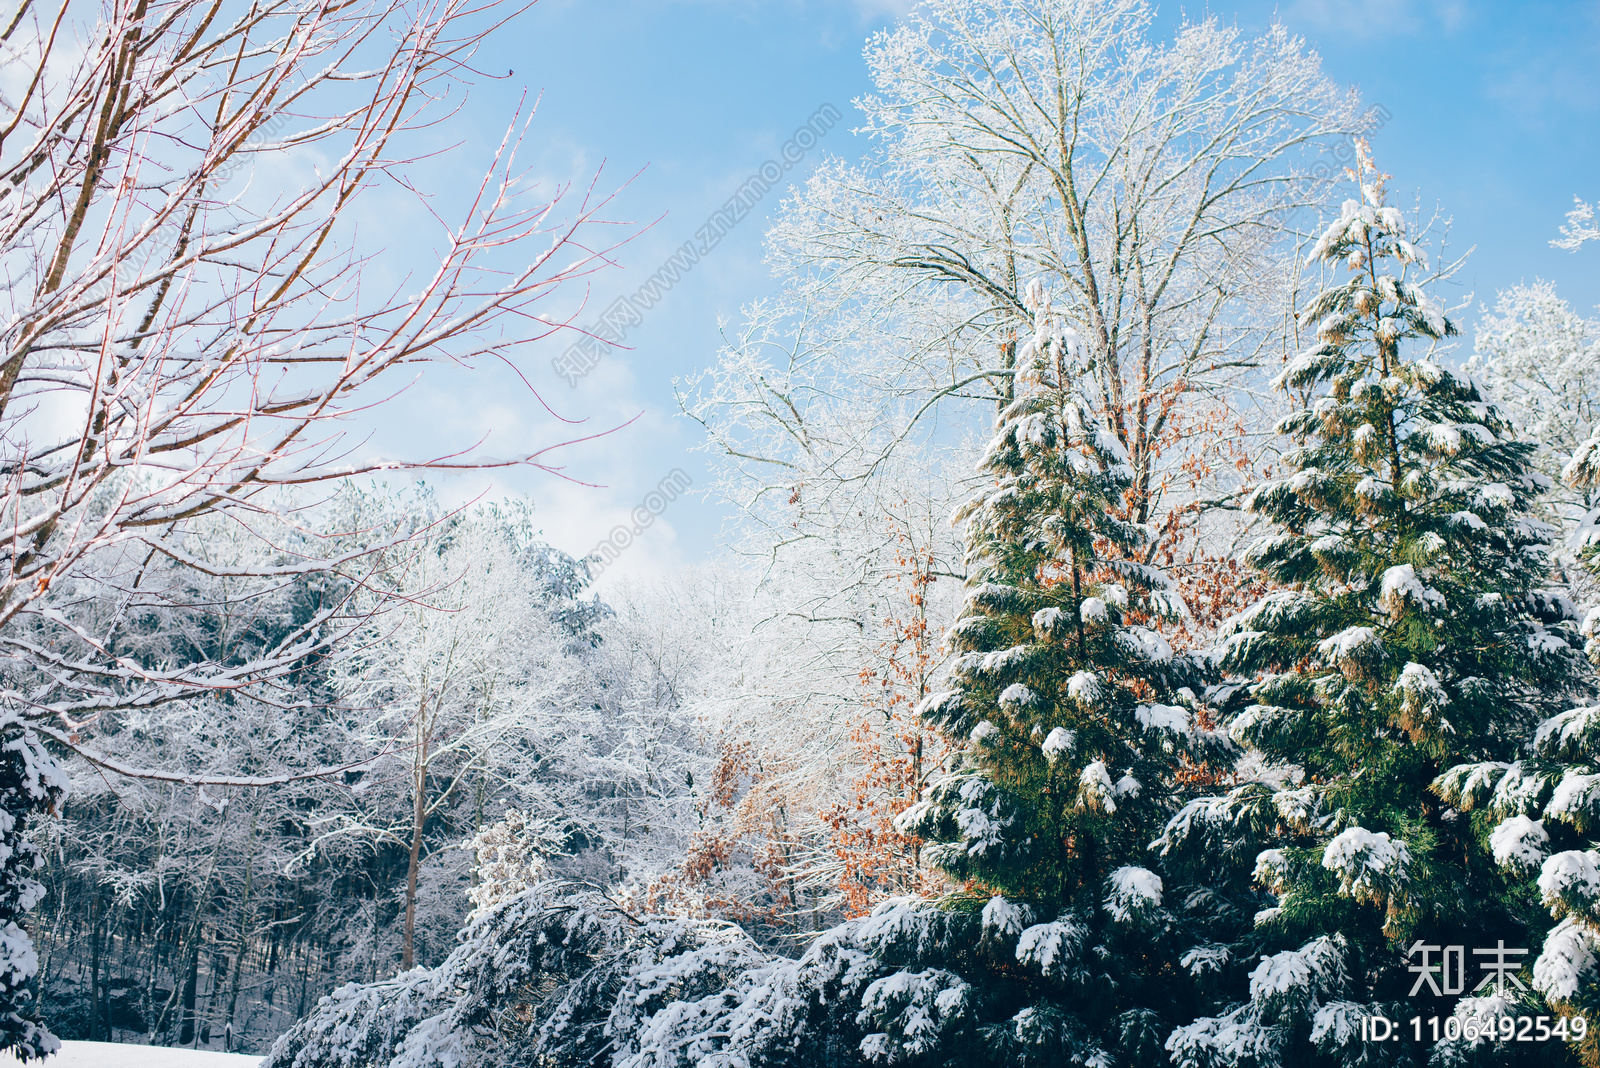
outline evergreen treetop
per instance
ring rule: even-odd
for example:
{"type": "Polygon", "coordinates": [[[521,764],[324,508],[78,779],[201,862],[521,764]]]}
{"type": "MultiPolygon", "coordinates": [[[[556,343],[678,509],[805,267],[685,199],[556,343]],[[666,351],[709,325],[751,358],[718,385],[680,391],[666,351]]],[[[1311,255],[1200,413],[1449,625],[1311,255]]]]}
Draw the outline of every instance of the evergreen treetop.
{"type": "MultiPolygon", "coordinates": [[[[971,581],[964,612],[945,637],[953,654],[947,690],[930,695],[921,708],[923,718],[965,746],[962,765],[903,819],[937,844],[930,856],[953,877],[1049,910],[1100,899],[1113,871],[1144,863],[1150,832],[1172,809],[1174,775],[1184,760],[1201,760],[1229,748],[1225,738],[1196,729],[1191,707],[1200,664],[1175,652],[1150,624],[1185,610],[1165,573],[1137,559],[1150,531],[1124,517],[1122,494],[1132,476],[1125,451],[1080,392],[1090,361],[1078,333],[1055,316],[1040,286],[1028,291],[1036,332],[1019,352],[1014,398],[1003,408],[980,466],[994,479],[955,514],[964,527],[971,581]]],[[[1159,882],[1124,872],[1120,878],[1159,888],[1159,882]]]]}
{"type": "Polygon", "coordinates": [[[1193,1016],[1198,1003],[1185,973],[1196,945],[1215,941],[1210,926],[1239,920],[1216,896],[1167,883],[1152,865],[1147,843],[1181,802],[1183,770],[1237,753],[1225,737],[1197,726],[1193,707],[1204,664],[1175,652],[1154,627],[1158,619],[1185,611],[1166,575],[1139,559],[1150,531],[1127,518],[1124,494],[1132,475],[1125,453],[1083,390],[1090,360],[1077,332],[1054,315],[1041,286],[1027,293],[1035,333],[1019,350],[1015,384],[980,466],[993,480],[954,516],[964,527],[971,580],[964,611],[945,637],[952,656],[946,689],[927,698],[920,714],[955,743],[957,765],[899,818],[902,827],[932,842],[927,856],[965,887],[936,909],[907,908],[899,920],[920,948],[914,960],[880,957],[899,970],[875,982],[862,1004],[863,1053],[886,1063],[1151,1063],[1172,1026],[1193,1016]],[[905,1019],[938,1018],[937,1043],[910,1035],[905,1019]]]}

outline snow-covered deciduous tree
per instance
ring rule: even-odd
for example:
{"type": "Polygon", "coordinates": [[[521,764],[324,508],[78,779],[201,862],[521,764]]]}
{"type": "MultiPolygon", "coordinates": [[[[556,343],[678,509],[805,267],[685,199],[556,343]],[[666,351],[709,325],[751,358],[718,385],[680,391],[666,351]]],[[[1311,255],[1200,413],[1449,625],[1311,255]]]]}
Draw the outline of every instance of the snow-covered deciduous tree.
{"type": "Polygon", "coordinates": [[[1567,213],[1567,223],[1560,227],[1561,236],[1551,241],[1552,246],[1575,252],[1590,240],[1600,240],[1600,225],[1595,222],[1594,206],[1580,197],[1574,196],[1574,207],[1567,213]]]}
{"type": "MultiPolygon", "coordinates": [[[[230,20],[206,3],[109,0],[62,7],[54,24],[33,8],[18,12],[13,45],[37,56],[37,72],[13,115],[7,218],[0,245],[9,267],[0,391],[11,563],[0,582],[0,625],[15,621],[90,554],[103,546],[138,542],[162,557],[189,562],[178,536],[192,517],[220,510],[244,525],[281,507],[282,488],[346,476],[364,466],[343,454],[336,419],[373,399],[398,367],[434,360],[513,359],[531,341],[557,328],[527,313],[555,287],[599,262],[575,240],[590,211],[580,203],[563,220],[550,197],[531,203],[509,136],[459,224],[438,219],[443,256],[417,293],[357,295],[366,258],[347,230],[358,193],[390,178],[403,190],[407,134],[427,122],[485,28],[460,4],[384,4],[359,10],[284,2],[238,9],[230,20]],[[313,151],[326,162],[284,183],[251,184],[250,169],[285,152],[291,167],[313,151]],[[500,258],[523,238],[539,245],[507,276],[500,258]],[[511,317],[536,324],[534,334],[490,329],[511,317]],[[87,52],[67,47],[69,37],[82,37],[87,52]]],[[[106,691],[136,690],[146,702],[239,683],[235,675],[197,664],[150,676],[123,665],[99,666],[102,655],[54,664],[58,692],[29,698],[27,715],[84,717],[128,700],[106,691]]],[[[316,626],[286,637],[284,649],[250,667],[252,677],[290,662],[316,626]]],[[[337,568],[342,561],[314,556],[280,563],[275,576],[337,568]]]]}
{"type": "MultiPolygon", "coordinates": [[[[448,516],[402,548],[403,558],[384,571],[394,586],[372,589],[373,620],[332,654],[331,678],[364,749],[383,756],[358,774],[404,792],[406,803],[398,806],[382,787],[361,806],[374,820],[342,819],[327,833],[369,833],[400,841],[409,853],[400,967],[412,967],[418,878],[429,820],[467,794],[497,793],[523,748],[533,746],[537,722],[564,703],[576,677],[576,665],[562,655],[567,636],[542,613],[541,591],[518,556],[531,547],[514,543],[514,534],[487,521],[448,516]],[[398,597],[406,602],[383,613],[375,610],[398,597]]],[[[546,849],[561,850],[563,837],[551,822],[546,849]]]]}
{"type": "Polygon", "coordinates": [[[828,841],[818,852],[819,862],[809,866],[807,881],[837,893],[847,915],[863,915],[883,900],[906,896],[937,896],[942,875],[924,861],[922,838],[898,825],[898,817],[920,797],[924,788],[946,761],[948,742],[922,722],[916,711],[932,688],[941,638],[930,616],[938,576],[934,570],[938,562],[931,547],[901,553],[903,609],[884,620],[888,630],[876,651],[876,662],[862,672],[862,719],[851,736],[858,767],[844,795],[819,814],[829,829],[828,841]]]}
{"type": "MultiPolygon", "coordinates": [[[[314,871],[282,872],[305,847],[305,814],[338,802],[338,787],[305,772],[359,764],[368,754],[340,748],[339,722],[317,656],[309,656],[295,672],[248,687],[124,710],[96,722],[89,755],[70,755],[63,766],[74,786],[58,817],[34,830],[46,857],[40,876],[49,890],[37,917],[41,999],[52,1026],[73,1039],[130,1036],[165,1045],[229,1031],[240,1040],[279,1030],[324,989],[324,969],[345,968],[365,975],[370,957],[354,946],[373,925],[350,922],[371,897],[350,884],[382,870],[367,857],[332,854],[314,871]],[[161,778],[112,776],[89,758],[117,767],[161,771],[161,778]],[[335,871],[356,876],[337,895],[335,871]],[[278,782],[265,791],[229,783],[278,782]]],[[[249,663],[297,624],[345,598],[339,575],[298,574],[266,586],[254,573],[274,567],[300,540],[320,544],[317,532],[278,525],[266,539],[212,515],[189,523],[184,545],[217,575],[131,550],[99,553],[49,592],[42,607],[67,606],[78,624],[113,637],[118,655],[142,665],[209,660],[223,665],[249,663]],[[127,570],[140,576],[130,590],[127,570]]]]}
{"type": "MultiPolygon", "coordinates": [[[[588,579],[583,563],[556,553],[536,539],[531,511],[508,504],[437,518],[384,573],[395,587],[362,593],[383,603],[404,597],[405,604],[372,614],[370,623],[330,657],[329,674],[356,750],[371,753],[350,807],[323,815],[324,837],[354,834],[403,845],[409,856],[400,967],[415,963],[411,945],[419,875],[428,856],[455,851],[461,839],[500,819],[500,857],[524,854],[524,868],[606,883],[649,880],[678,854],[689,813],[692,770],[704,762],[691,712],[668,688],[683,684],[675,665],[653,662],[639,619],[617,620],[609,607],[584,591],[588,579]]],[[[378,509],[430,515],[425,495],[377,500],[378,509]]],[[[462,857],[476,883],[480,859],[462,857]]]]}
{"type": "Polygon", "coordinates": [[[1245,372],[1266,360],[1297,274],[1285,235],[1290,213],[1322,196],[1326,185],[1307,164],[1328,141],[1361,128],[1358,104],[1322,74],[1318,58],[1279,25],[1254,41],[1214,18],[1182,25],[1168,42],[1152,40],[1153,8],[1125,0],[937,0],[871,41],[866,54],[876,91],[859,101],[877,147],[861,166],[830,160],[789,203],[769,238],[778,264],[794,284],[787,304],[758,307],[694,408],[752,486],[770,487],[774,504],[801,482],[813,509],[857,484],[894,449],[916,446],[929,421],[969,426],[1010,399],[1018,347],[1032,329],[1023,291],[1042,276],[1063,311],[1083,326],[1100,420],[1129,453],[1131,518],[1146,522],[1186,497],[1182,461],[1203,443],[1175,441],[1175,426],[1200,427],[1245,372]],[[844,454],[828,466],[805,464],[792,454],[824,443],[844,454]],[[817,410],[816,396],[858,401],[863,411],[831,417],[817,410]]]}
{"type": "MultiPolygon", "coordinates": [[[[96,732],[95,753],[119,765],[162,768],[192,783],[112,777],[79,756],[65,762],[74,787],[61,816],[33,828],[46,861],[37,876],[49,891],[36,918],[42,1007],[61,1036],[261,1050],[334,986],[390,975],[402,962],[410,903],[414,959],[434,966],[447,956],[470,909],[505,899],[547,872],[606,883],[644,882],[673,867],[695,825],[693,789],[707,762],[688,698],[699,688],[697,631],[682,631],[683,614],[629,603],[614,615],[586,591],[582,565],[538,541],[529,511],[512,501],[445,516],[418,490],[400,494],[351,488],[325,512],[326,537],[418,517],[426,529],[383,574],[421,580],[430,569],[445,578],[393,612],[369,619],[359,637],[387,641],[380,654],[351,644],[254,693],[198,697],[108,719],[96,732]],[[478,737],[471,745],[433,747],[419,864],[410,865],[415,797],[410,742],[393,734],[417,705],[408,698],[387,725],[371,699],[381,672],[407,665],[398,642],[437,656],[441,629],[473,619],[477,641],[440,695],[439,719],[478,737]],[[292,780],[268,790],[215,784],[216,778],[237,775],[292,780]],[[330,780],[295,776],[329,767],[347,769],[330,780]],[[410,615],[425,600],[439,611],[420,620],[410,615]],[[369,676],[353,687],[350,672],[364,664],[369,676]]],[[[330,598],[350,599],[324,576],[299,576],[266,594],[246,579],[205,577],[173,564],[148,568],[120,639],[146,661],[192,656],[195,646],[222,661],[245,661],[330,598]]],[[[271,558],[267,544],[213,516],[196,546],[213,565],[260,563],[271,558]]],[[[75,601],[80,618],[115,615],[124,604],[106,586],[72,580],[50,594],[75,601]]]]}
{"type": "Polygon", "coordinates": [[[1567,464],[1600,426],[1600,323],[1577,314],[1556,292],[1554,284],[1540,280],[1530,285],[1520,284],[1500,293],[1493,310],[1480,318],[1467,371],[1484,381],[1499,408],[1521,434],[1537,445],[1535,466],[1555,483],[1549,499],[1567,542],[1600,503],[1591,487],[1566,485],[1563,474],[1567,464]]]}
{"type": "MultiPolygon", "coordinates": [[[[458,105],[472,53],[495,20],[491,9],[447,0],[385,0],[355,7],[285,0],[256,4],[186,0],[71,0],[48,10],[24,2],[7,21],[8,86],[0,239],[6,281],[0,292],[0,501],[4,506],[5,569],[0,570],[0,659],[5,666],[6,746],[37,735],[98,761],[104,770],[193,779],[193,771],[114,762],[93,745],[124,714],[142,715],[186,701],[266,699],[357,623],[336,596],[240,661],[218,660],[196,645],[172,659],[147,659],[123,640],[130,614],[149,602],[144,578],[166,565],[253,585],[259,594],[314,576],[348,593],[371,573],[373,544],[304,537],[275,541],[266,557],[240,566],[210,562],[198,536],[210,516],[264,539],[306,530],[289,491],[367,469],[485,465],[468,454],[389,461],[359,457],[337,420],[385,400],[424,363],[518,360],[528,344],[562,328],[570,308],[541,319],[534,306],[606,260],[584,236],[596,205],[535,187],[518,170],[519,127],[514,123],[476,184],[453,204],[418,196],[406,173],[431,148],[417,139],[458,105]],[[377,247],[355,229],[355,213],[376,194],[434,226],[431,259],[414,284],[379,281],[370,269],[377,247]],[[77,584],[78,598],[52,598],[52,590],[77,584]]],[[[28,1057],[51,1049],[49,1034],[17,1024],[0,1041],[28,1057]]],[[[263,785],[279,776],[224,775],[217,786],[263,785]]],[[[19,928],[13,960],[18,977],[32,966],[19,928]]],[[[549,451],[504,461],[549,467],[549,451]]],[[[25,1011],[11,999],[0,1013],[25,1011]]]]}
{"type": "MultiPolygon", "coordinates": [[[[786,285],[782,297],[753,307],[710,371],[681,385],[683,409],[702,424],[718,464],[716,490],[741,517],[734,548],[759,565],[774,617],[803,651],[768,688],[796,693],[799,711],[838,752],[861,721],[844,680],[873,671],[883,605],[895,601],[908,532],[916,551],[929,550],[942,589],[929,614],[935,633],[953,620],[965,566],[949,532],[927,532],[926,516],[944,517],[971,493],[975,461],[997,410],[1012,397],[1018,347],[1034,328],[1024,290],[1039,278],[1084,330],[1096,417],[1127,453],[1133,478],[1113,507],[1130,520],[1157,524],[1145,561],[1167,563],[1201,610],[1173,628],[1185,641],[1212,630],[1238,593],[1239,571],[1224,558],[1234,523],[1212,506],[1237,497],[1241,471],[1262,454],[1246,445],[1266,426],[1239,387],[1269,358],[1296,278],[1292,210],[1320,199],[1326,186],[1305,164],[1363,122],[1355,100],[1322,76],[1317,58],[1279,28],[1254,41],[1213,20],[1183,25],[1171,39],[1157,41],[1148,4],[1112,2],[946,0],[919,7],[902,26],[871,41],[867,55],[877,92],[861,102],[876,145],[861,166],[827,162],[786,205],[768,240],[786,285]],[[810,681],[790,686],[801,663],[810,681]]],[[[814,808],[838,814],[857,792],[806,750],[779,774],[785,782],[829,783],[814,808]]]]}
{"type": "MultiPolygon", "coordinates": [[[[1317,340],[1286,366],[1279,383],[1301,402],[1280,426],[1294,443],[1284,475],[1254,487],[1248,507],[1272,523],[1247,558],[1279,588],[1230,622],[1216,657],[1234,679],[1218,696],[1234,739],[1256,750],[1259,772],[1225,794],[1194,800],[1171,821],[1157,846],[1175,865],[1192,864],[1220,886],[1254,880],[1277,898],[1235,948],[1234,982],[1249,968],[1248,997],[1227,1012],[1180,1027],[1166,1043],[1176,1065],[1366,1065],[1374,1054],[1359,1027],[1361,1015],[1415,1016],[1405,952],[1415,945],[1527,946],[1543,932],[1523,886],[1504,877],[1463,796],[1479,788],[1477,776],[1504,774],[1536,724],[1560,708],[1585,677],[1572,604],[1549,589],[1553,527],[1537,514],[1550,480],[1534,466],[1535,446],[1521,439],[1476,383],[1439,363],[1432,347],[1456,331],[1429,291],[1425,263],[1363,145],[1359,199],[1350,199],[1313,249],[1315,257],[1349,276],[1323,290],[1301,315],[1317,340]]],[[[1547,1054],[1492,1041],[1454,1050],[1448,1063],[1538,1061],[1547,1054]]],[[[1508,1002],[1448,996],[1427,1011],[1492,1016],[1523,1011],[1508,1002]]]]}
{"type": "Polygon", "coordinates": [[[898,471],[859,502],[861,515],[840,516],[832,529],[800,538],[779,554],[690,576],[694,597],[677,594],[662,607],[692,623],[700,665],[686,705],[713,735],[716,760],[704,776],[694,771],[701,821],[680,871],[657,887],[659,905],[745,921],[776,935],[820,927],[917,883],[914,838],[893,830],[892,821],[933,765],[918,754],[918,739],[928,740],[911,711],[926,691],[929,654],[957,602],[959,565],[944,506],[944,473],[898,471]]]}

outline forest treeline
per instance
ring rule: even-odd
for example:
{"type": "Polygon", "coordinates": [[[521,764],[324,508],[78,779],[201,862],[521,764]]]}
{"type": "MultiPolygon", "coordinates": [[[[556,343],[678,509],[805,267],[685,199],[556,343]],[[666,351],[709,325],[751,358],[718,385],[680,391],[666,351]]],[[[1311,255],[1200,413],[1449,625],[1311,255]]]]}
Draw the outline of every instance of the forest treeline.
{"type": "MultiPolygon", "coordinates": [[[[326,517],[336,529],[375,539],[419,518],[425,533],[406,539],[395,573],[411,605],[374,618],[334,655],[311,655],[268,693],[227,693],[172,709],[127,716],[96,732],[96,762],[73,764],[71,800],[39,836],[45,894],[35,925],[42,1007],[58,1037],[257,1049],[343,981],[384,976],[410,960],[437,962],[453,946],[481,877],[479,837],[526,812],[517,830],[550,858],[542,870],[607,883],[632,877],[646,854],[660,864],[678,853],[699,733],[678,695],[693,682],[692,664],[645,621],[624,619],[585,591],[585,567],[537,540],[527,507],[445,514],[423,489],[346,491],[326,517]],[[291,780],[269,788],[129,779],[106,767],[161,767],[171,774],[291,780]]],[[[324,576],[290,576],[267,598],[222,579],[197,586],[192,571],[110,554],[104,565],[139,567],[144,603],[100,602],[98,612],[123,616],[106,653],[154,665],[197,658],[245,665],[346,591],[330,590],[324,576]]],[[[195,553],[236,565],[263,546],[213,527],[195,533],[195,553]]],[[[84,609],[100,587],[92,575],[53,594],[84,609]]]]}

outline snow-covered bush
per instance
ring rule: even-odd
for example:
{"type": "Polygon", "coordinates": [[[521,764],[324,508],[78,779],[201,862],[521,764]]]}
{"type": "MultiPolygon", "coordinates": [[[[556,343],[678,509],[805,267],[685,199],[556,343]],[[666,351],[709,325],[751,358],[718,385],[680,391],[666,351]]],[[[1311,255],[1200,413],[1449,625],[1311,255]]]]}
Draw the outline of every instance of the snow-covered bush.
{"type": "Polygon", "coordinates": [[[713,921],[632,916],[593,889],[549,881],[490,907],[463,932],[461,945],[440,965],[369,985],[351,984],[332,993],[274,1046],[264,1068],[577,1068],[602,1061],[618,1068],[751,1068],[764,1065],[816,1068],[986,1063],[1020,1065],[1154,1063],[1168,1029],[1158,1014],[1132,1008],[1109,1020],[1113,1049],[1084,1018],[1086,1004],[1100,1004],[1114,965],[1085,945],[1091,929],[1072,915],[1024,927],[1028,910],[996,897],[982,913],[907,899],[883,903],[867,916],[827,929],[793,959],[764,950],[737,927],[713,921]],[[955,972],[985,969],[976,984],[955,972]]]}
{"type": "Polygon", "coordinates": [[[888,969],[868,953],[859,920],[825,933],[793,961],[763,951],[736,927],[712,921],[633,917],[601,895],[572,884],[544,882],[489,908],[463,932],[460,947],[436,969],[417,969],[382,983],[341,987],[273,1047],[267,1068],[467,1068],[522,1065],[562,1068],[591,1065],[599,1057],[626,1068],[774,1063],[862,1064],[863,1031],[856,1016],[872,1018],[871,1007],[899,996],[882,985],[870,999],[867,991],[888,969]]]}

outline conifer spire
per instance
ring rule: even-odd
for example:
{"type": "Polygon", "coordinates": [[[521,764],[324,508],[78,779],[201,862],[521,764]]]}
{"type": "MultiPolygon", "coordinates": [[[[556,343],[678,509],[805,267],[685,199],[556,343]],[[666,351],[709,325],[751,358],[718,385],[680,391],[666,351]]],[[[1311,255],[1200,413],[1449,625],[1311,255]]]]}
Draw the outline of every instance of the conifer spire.
{"type": "Polygon", "coordinates": [[[1203,759],[1226,740],[1196,729],[1189,703],[1199,672],[1194,659],[1176,654],[1150,623],[1185,611],[1166,574],[1136,559],[1150,532],[1124,517],[1122,495],[1132,477],[1125,452],[1079,391],[1091,368],[1079,333],[1055,315],[1037,283],[1027,291],[1036,331],[1020,350],[1014,399],[1002,411],[980,465],[994,480],[955,514],[963,524],[971,579],[965,610],[945,638],[954,655],[947,690],[930,695],[921,708],[924,719],[966,746],[965,764],[904,818],[937,843],[932,856],[952,877],[1052,909],[1099,897],[1115,869],[1143,862],[1148,827],[1171,801],[1174,770],[1183,758],[1203,759]]]}
{"type": "Polygon", "coordinates": [[[1478,386],[1439,362],[1436,344],[1458,331],[1425,287],[1426,257],[1409,239],[1402,214],[1384,202],[1383,179],[1362,142],[1355,177],[1361,189],[1316,243],[1311,257],[1348,276],[1318,294],[1299,320],[1317,341],[1289,362],[1277,383],[1301,402],[1278,428],[1290,441],[1284,476],[1255,486],[1246,506],[1273,526],[1246,554],[1274,590],[1225,626],[1217,663],[1241,682],[1227,726],[1236,741],[1257,751],[1267,773],[1223,796],[1195,801],[1174,819],[1158,844],[1162,853],[1228,868],[1218,879],[1238,879],[1244,869],[1276,898],[1242,948],[1244,960],[1267,954],[1250,974],[1250,999],[1229,1014],[1179,1029],[1170,1045],[1179,1064],[1311,1064],[1309,1042],[1335,1063],[1366,1063],[1359,1015],[1478,1012],[1484,1004],[1407,1003],[1409,945],[1529,944],[1525,895],[1501,874],[1441,772],[1463,761],[1510,761],[1533,725],[1559,707],[1577,665],[1572,605],[1545,589],[1552,529],[1537,517],[1537,499],[1550,485],[1532,466],[1533,446],[1519,440],[1478,386]]]}
{"type": "Polygon", "coordinates": [[[958,1007],[966,1022],[940,1017],[942,1056],[962,1050],[1003,1063],[1153,1064],[1172,1025],[1192,1017],[1198,1003],[1177,962],[1197,943],[1212,942],[1213,899],[1167,883],[1154,867],[1147,844],[1180,802],[1181,767],[1236,754],[1226,737],[1197,727],[1192,706],[1202,664],[1173,650],[1155,628],[1157,619],[1185,611],[1167,576],[1138,559],[1150,532],[1125,516],[1123,494],[1132,477],[1126,454],[1081,390],[1091,378],[1087,348],[1036,284],[1026,294],[1035,332],[1019,351],[1014,397],[1001,412],[980,465],[991,481],[954,516],[964,529],[971,579],[964,612],[945,637],[952,656],[947,688],[924,701],[920,714],[955,743],[959,763],[900,818],[902,828],[932,842],[928,856],[965,887],[937,910],[912,910],[896,923],[920,933],[901,939],[918,950],[864,1002],[862,1025],[880,1030],[882,1060],[907,1060],[913,1047],[898,1021],[924,1004],[958,1007]]]}

